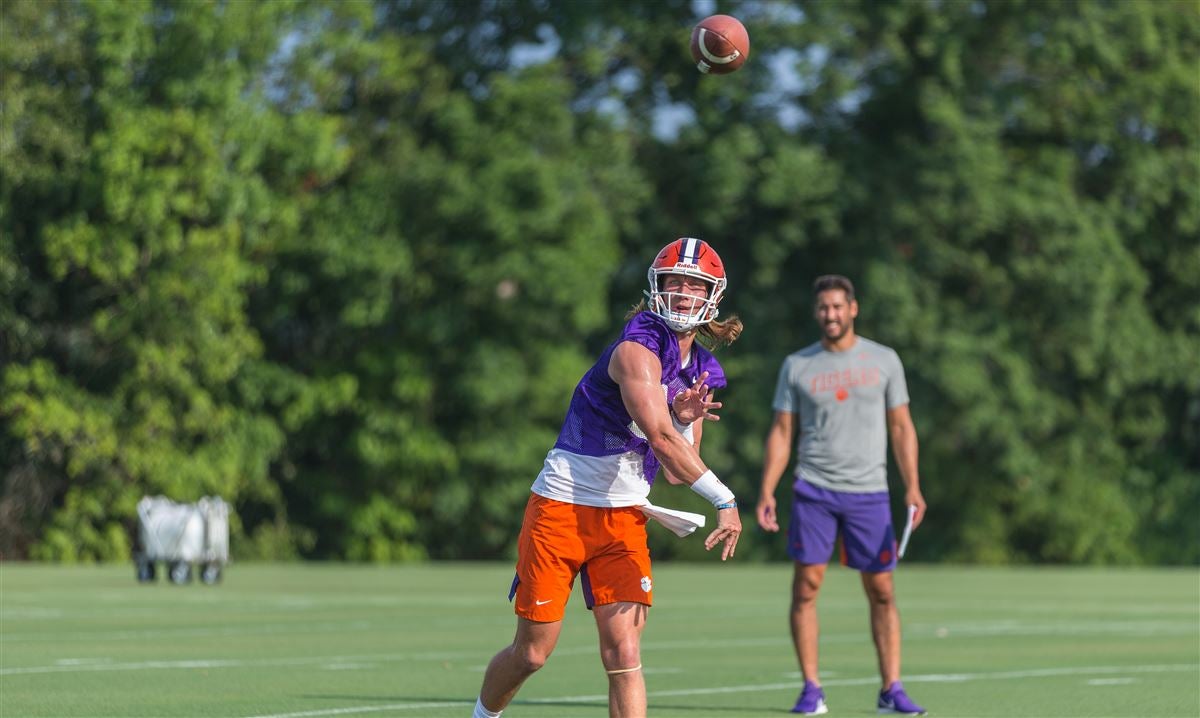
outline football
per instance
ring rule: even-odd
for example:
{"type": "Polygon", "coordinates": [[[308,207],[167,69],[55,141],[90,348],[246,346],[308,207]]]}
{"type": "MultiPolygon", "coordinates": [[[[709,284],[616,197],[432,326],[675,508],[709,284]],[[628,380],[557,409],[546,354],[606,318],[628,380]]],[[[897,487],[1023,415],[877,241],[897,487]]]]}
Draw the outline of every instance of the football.
{"type": "Polygon", "coordinates": [[[699,71],[706,74],[726,74],[734,72],[742,66],[748,57],[750,49],[748,32],[741,22],[732,16],[718,14],[707,17],[696,24],[692,31],[690,47],[691,53],[699,71]]]}

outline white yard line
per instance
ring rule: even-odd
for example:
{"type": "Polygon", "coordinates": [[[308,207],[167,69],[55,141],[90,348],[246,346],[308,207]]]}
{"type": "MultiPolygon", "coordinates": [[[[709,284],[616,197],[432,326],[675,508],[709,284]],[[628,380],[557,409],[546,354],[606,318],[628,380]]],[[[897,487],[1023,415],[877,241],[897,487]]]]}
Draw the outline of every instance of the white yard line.
{"type": "MultiPolygon", "coordinates": [[[[239,668],[253,666],[291,666],[315,664],[364,663],[418,661],[467,661],[479,659],[478,652],[465,650],[421,653],[391,653],[339,656],[309,656],[269,659],[214,658],[172,661],[113,662],[102,658],[93,658],[84,663],[68,655],[51,665],[0,668],[0,676],[8,676],[78,672],[135,671],[205,668],[239,668]]],[[[924,640],[942,640],[984,635],[1043,635],[1056,632],[1077,635],[1096,635],[1134,633],[1152,635],[1162,633],[1176,634],[1195,630],[1195,624],[1167,624],[1151,627],[1142,622],[1111,624],[1082,623],[1076,626],[1061,627],[1056,631],[1045,625],[1028,625],[1018,622],[1003,621],[994,623],[952,624],[931,631],[930,624],[920,624],[918,629],[906,629],[905,641],[924,640]]],[[[716,646],[717,642],[705,639],[655,642],[642,645],[643,653],[700,649],[716,646]]],[[[754,638],[743,638],[720,642],[723,647],[765,647],[783,645],[779,636],[754,638]]],[[[322,632],[370,626],[370,622],[327,622],[309,627],[306,632],[322,632]]],[[[219,636],[238,632],[234,629],[195,629],[176,632],[164,631],[163,636],[219,636]]],[[[596,650],[594,643],[560,647],[554,653],[559,656],[593,654],[596,650]]],[[[856,633],[822,635],[822,644],[856,642],[864,641],[862,633],[856,633]]],[[[122,636],[147,638],[156,632],[117,632],[122,636]]],[[[78,635],[77,639],[113,638],[114,632],[92,635],[78,635]]],[[[0,643],[7,643],[14,638],[27,638],[25,634],[0,634],[0,643]]],[[[282,624],[279,630],[260,627],[256,633],[284,633],[282,624]]]]}
{"type": "MultiPolygon", "coordinates": [[[[1102,666],[1067,668],[1051,668],[979,673],[936,674],[905,676],[905,683],[936,682],[960,682],[1033,678],[1079,675],[1184,672],[1200,670],[1200,664],[1172,664],[1143,666],[1102,666]]],[[[317,718],[394,711],[446,708],[459,708],[472,705],[472,700],[417,703],[396,703],[355,707],[336,708],[251,716],[246,718],[317,718]]],[[[781,683],[750,684],[705,688],[650,691],[646,694],[649,699],[668,697],[691,696],[752,692],[770,690],[795,690],[800,685],[795,680],[781,683]]],[[[577,703],[607,701],[607,694],[596,694],[520,700],[515,704],[577,703]]],[[[825,686],[869,685],[878,683],[878,676],[864,678],[823,680],[825,686]]]]}
{"type": "MultiPolygon", "coordinates": [[[[433,662],[479,660],[481,656],[477,650],[415,653],[390,653],[334,656],[305,656],[271,659],[250,659],[224,658],[127,662],[100,662],[105,659],[92,659],[86,664],[68,656],[51,665],[0,668],[0,676],[79,672],[132,671],[204,668],[237,668],[253,666],[290,666],[297,665],[378,662],[427,661],[433,662]]],[[[706,639],[698,641],[666,641],[642,645],[642,652],[683,650],[716,646],[717,642],[706,639]]],[[[784,645],[778,637],[765,638],[737,639],[720,642],[722,646],[741,646],[746,647],[784,645]]],[[[581,644],[573,646],[561,646],[555,650],[555,656],[592,655],[598,650],[594,644],[581,644]]],[[[856,640],[862,640],[862,635],[855,635],[856,640]]],[[[828,640],[837,640],[836,636],[828,640]]]]}
{"type": "MultiPolygon", "coordinates": [[[[1115,621],[1083,621],[1011,620],[965,623],[923,621],[905,625],[905,640],[943,639],[947,637],[1009,636],[1080,635],[1173,635],[1198,631],[1195,620],[1159,619],[1115,621]]],[[[74,641],[149,641],[157,639],[172,640],[195,637],[249,636],[258,635],[374,632],[394,627],[394,623],[381,620],[344,620],[315,622],[299,626],[294,622],[260,623],[238,626],[140,629],[62,633],[40,631],[0,633],[0,641],[8,645],[15,643],[44,643],[74,641]]],[[[861,632],[822,637],[823,642],[851,642],[863,640],[861,632]]],[[[507,615],[497,619],[470,621],[474,625],[502,625],[507,629],[512,617],[507,615]]],[[[778,639],[750,639],[746,645],[765,645],[778,639]]],[[[464,621],[445,621],[461,627],[464,621]]]]}
{"type": "MultiPolygon", "coordinates": [[[[445,662],[478,660],[480,654],[473,650],[458,651],[320,656],[295,656],[283,658],[246,659],[232,658],[211,658],[184,660],[159,660],[132,662],[115,662],[102,658],[91,658],[84,662],[71,656],[65,656],[51,665],[0,668],[0,676],[7,676],[85,672],[139,671],[207,668],[211,669],[259,666],[287,666],[419,661],[445,662]]],[[[943,634],[908,630],[906,640],[942,640],[978,635],[1024,635],[1024,630],[1011,625],[981,624],[953,625],[943,634]]],[[[643,653],[700,649],[716,646],[718,642],[708,639],[697,640],[659,641],[643,644],[643,653]]],[[[787,644],[785,639],[766,637],[733,639],[719,642],[722,647],[767,647],[787,644]]],[[[555,652],[555,656],[590,655],[597,650],[594,644],[587,643],[571,646],[561,644],[555,652]]],[[[822,644],[864,641],[863,634],[855,633],[822,635],[822,644]]],[[[1091,630],[1073,631],[1077,633],[1104,635],[1106,630],[1091,630]]],[[[1032,635],[1043,635],[1045,626],[1030,630],[1032,635]]],[[[0,633],[0,642],[7,642],[8,635],[0,633]]]]}

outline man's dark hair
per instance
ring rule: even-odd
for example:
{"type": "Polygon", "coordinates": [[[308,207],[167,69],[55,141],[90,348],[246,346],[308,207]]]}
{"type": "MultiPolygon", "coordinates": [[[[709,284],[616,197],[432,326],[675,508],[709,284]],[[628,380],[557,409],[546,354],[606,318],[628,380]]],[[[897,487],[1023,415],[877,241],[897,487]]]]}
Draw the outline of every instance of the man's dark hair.
{"type": "Polygon", "coordinates": [[[815,280],[813,286],[813,296],[815,300],[821,292],[836,289],[840,289],[844,291],[848,302],[855,302],[855,291],[852,282],[846,277],[842,275],[832,275],[822,275],[815,280]]]}

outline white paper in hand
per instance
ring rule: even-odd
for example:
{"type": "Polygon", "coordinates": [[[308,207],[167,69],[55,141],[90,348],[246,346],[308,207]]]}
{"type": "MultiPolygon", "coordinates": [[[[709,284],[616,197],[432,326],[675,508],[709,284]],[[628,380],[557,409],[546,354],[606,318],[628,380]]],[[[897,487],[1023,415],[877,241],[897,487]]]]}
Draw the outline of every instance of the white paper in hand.
{"type": "Polygon", "coordinates": [[[693,533],[696,529],[704,526],[706,522],[706,517],[700,514],[660,507],[647,503],[638,507],[650,518],[657,521],[680,537],[685,537],[693,533]]]}
{"type": "Polygon", "coordinates": [[[913,529],[913,522],[917,509],[916,505],[909,505],[908,507],[906,523],[903,532],[897,553],[899,558],[903,558],[909,540],[913,529]]]}

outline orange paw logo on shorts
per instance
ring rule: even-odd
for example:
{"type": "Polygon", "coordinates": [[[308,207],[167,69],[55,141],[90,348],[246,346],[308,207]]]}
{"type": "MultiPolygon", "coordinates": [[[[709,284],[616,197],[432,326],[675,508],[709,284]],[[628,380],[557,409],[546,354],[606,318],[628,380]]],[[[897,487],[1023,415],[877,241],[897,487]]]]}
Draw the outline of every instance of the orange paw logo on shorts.
{"type": "Polygon", "coordinates": [[[648,593],[651,591],[652,585],[651,578],[648,576],[643,576],[641,579],[640,584],[643,591],[648,593]]]}

